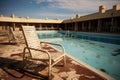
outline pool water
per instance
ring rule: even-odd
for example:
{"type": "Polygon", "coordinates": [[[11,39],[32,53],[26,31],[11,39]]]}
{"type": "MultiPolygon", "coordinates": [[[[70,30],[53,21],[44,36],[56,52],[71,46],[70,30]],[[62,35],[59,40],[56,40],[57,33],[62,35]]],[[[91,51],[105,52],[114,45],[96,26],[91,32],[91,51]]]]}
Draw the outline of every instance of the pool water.
{"type": "Polygon", "coordinates": [[[63,41],[55,41],[55,43],[60,43],[64,46],[67,53],[80,60],[90,65],[95,67],[96,68],[100,70],[105,70],[103,71],[110,75],[116,78],[120,79],[120,70],[119,72],[120,68],[119,70],[120,66],[120,55],[114,56],[111,54],[120,48],[120,45],[110,44],[98,42],[87,40],[83,39],[77,40],[79,39],[63,39],[63,41]]]}
{"type": "Polygon", "coordinates": [[[67,38],[62,36],[60,33],[58,34],[55,33],[55,35],[50,35],[52,36],[51,38],[49,33],[48,36],[48,37],[49,38],[45,37],[45,34],[41,34],[43,35],[42,38],[46,38],[49,42],[50,40],[47,39],[54,39],[55,40],[52,40],[55,43],[59,43],[63,45],[65,49],[66,52],[72,56],[92,66],[99,70],[103,71],[108,74],[115,78],[117,80],[119,80],[120,78],[120,54],[119,56],[120,52],[120,45],[107,43],[96,41],[95,41],[84,39],[67,37],[67,38]],[[55,38],[60,38],[58,39],[55,38]]]}

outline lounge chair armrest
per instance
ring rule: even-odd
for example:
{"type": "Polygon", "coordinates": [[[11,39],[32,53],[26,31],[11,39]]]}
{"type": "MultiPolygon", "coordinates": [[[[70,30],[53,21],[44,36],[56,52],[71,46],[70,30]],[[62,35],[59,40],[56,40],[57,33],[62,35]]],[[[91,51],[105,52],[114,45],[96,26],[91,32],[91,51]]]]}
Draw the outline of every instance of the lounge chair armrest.
{"type": "MultiPolygon", "coordinates": [[[[35,50],[36,51],[40,51],[46,53],[47,53],[47,54],[50,60],[51,58],[51,56],[49,52],[45,50],[37,49],[29,47],[25,47],[24,49],[24,54],[25,52],[25,50],[28,49],[35,50]]],[[[30,52],[30,54],[31,54],[31,53],[30,52]]]]}
{"type": "Polygon", "coordinates": [[[53,45],[58,46],[60,46],[63,52],[65,52],[65,51],[64,47],[60,44],[53,43],[47,42],[40,42],[40,44],[44,43],[53,45]]]}

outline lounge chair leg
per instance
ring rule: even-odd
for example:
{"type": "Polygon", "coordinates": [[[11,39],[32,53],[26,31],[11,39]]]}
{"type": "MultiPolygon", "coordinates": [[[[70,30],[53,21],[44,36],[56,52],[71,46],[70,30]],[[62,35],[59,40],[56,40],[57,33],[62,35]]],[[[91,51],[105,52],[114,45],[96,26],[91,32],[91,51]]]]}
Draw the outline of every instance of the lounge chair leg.
{"type": "Polygon", "coordinates": [[[65,67],[66,65],[66,56],[62,57],[64,58],[63,61],[65,67]]]}
{"type": "Polygon", "coordinates": [[[51,66],[49,64],[48,75],[48,80],[51,80],[51,66]]]}
{"type": "Polygon", "coordinates": [[[49,61],[48,73],[48,80],[51,80],[51,58],[49,61]]]}

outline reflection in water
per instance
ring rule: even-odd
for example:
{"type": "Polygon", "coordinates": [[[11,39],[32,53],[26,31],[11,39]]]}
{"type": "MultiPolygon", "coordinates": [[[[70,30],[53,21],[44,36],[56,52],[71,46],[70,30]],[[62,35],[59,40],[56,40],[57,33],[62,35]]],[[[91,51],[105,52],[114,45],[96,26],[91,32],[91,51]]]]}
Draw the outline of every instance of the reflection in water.
{"type": "Polygon", "coordinates": [[[100,71],[104,72],[108,74],[108,73],[105,69],[101,68],[100,71]]]}
{"type": "Polygon", "coordinates": [[[112,56],[116,56],[120,54],[120,49],[116,49],[118,50],[114,50],[114,52],[112,52],[112,56]]]}
{"type": "Polygon", "coordinates": [[[98,55],[95,57],[100,58],[102,57],[102,55],[98,55]]]}

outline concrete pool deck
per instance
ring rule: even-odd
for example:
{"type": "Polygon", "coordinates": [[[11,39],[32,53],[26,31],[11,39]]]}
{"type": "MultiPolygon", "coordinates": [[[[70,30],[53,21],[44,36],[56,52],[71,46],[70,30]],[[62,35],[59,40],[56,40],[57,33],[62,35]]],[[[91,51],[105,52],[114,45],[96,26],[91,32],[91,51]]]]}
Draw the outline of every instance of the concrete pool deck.
{"type": "MultiPolygon", "coordinates": [[[[26,45],[22,42],[20,42],[18,46],[18,44],[11,44],[7,43],[4,39],[3,42],[0,38],[1,43],[0,41],[0,80],[47,80],[47,69],[45,65],[37,65],[33,63],[29,62],[27,62],[27,63],[31,64],[30,68],[28,69],[22,68],[27,64],[22,62],[22,53],[25,46],[26,45]]],[[[60,61],[57,65],[52,68],[53,73],[52,74],[52,80],[116,80],[114,79],[108,75],[90,66],[85,63],[74,58],[68,55],[67,56],[67,65],[64,67],[60,65],[61,63],[60,61]]]]}

